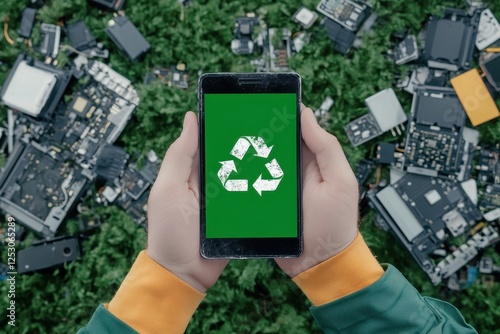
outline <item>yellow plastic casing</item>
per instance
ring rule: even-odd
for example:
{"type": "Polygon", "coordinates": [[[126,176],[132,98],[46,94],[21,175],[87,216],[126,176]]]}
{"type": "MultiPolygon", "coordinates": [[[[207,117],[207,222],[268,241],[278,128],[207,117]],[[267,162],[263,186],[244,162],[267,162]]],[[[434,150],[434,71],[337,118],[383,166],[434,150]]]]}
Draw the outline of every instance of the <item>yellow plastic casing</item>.
{"type": "Polygon", "coordinates": [[[472,69],[450,80],[471,122],[475,127],[495,118],[500,116],[500,112],[479,73],[477,69],[472,69]]]}

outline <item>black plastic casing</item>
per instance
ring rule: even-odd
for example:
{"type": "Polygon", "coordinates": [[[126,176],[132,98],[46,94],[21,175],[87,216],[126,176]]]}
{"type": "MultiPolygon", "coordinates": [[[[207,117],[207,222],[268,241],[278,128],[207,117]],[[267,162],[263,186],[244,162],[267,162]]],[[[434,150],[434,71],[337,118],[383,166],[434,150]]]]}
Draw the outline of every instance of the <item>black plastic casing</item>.
{"type": "Polygon", "coordinates": [[[36,244],[31,247],[18,251],[17,256],[18,260],[17,267],[17,272],[20,274],[24,274],[42,271],[61,266],[69,262],[76,260],[80,257],[81,253],[80,245],[78,237],[62,237],[36,244]]]}
{"type": "Polygon", "coordinates": [[[146,53],[150,50],[151,46],[131,21],[125,16],[118,16],[109,21],[113,24],[106,28],[105,32],[115,44],[127,57],[130,61],[137,61],[143,58],[146,53]]]}
{"type": "Polygon", "coordinates": [[[301,144],[300,118],[301,102],[301,80],[299,75],[295,73],[218,73],[202,75],[199,80],[199,94],[198,99],[199,123],[200,195],[200,253],[204,258],[213,259],[278,258],[291,258],[300,256],[303,248],[302,219],[301,144]],[[297,174],[297,218],[297,238],[206,238],[206,225],[205,162],[205,149],[204,145],[205,125],[204,94],[246,94],[284,93],[294,93],[297,97],[296,104],[297,116],[296,120],[297,174]]]}

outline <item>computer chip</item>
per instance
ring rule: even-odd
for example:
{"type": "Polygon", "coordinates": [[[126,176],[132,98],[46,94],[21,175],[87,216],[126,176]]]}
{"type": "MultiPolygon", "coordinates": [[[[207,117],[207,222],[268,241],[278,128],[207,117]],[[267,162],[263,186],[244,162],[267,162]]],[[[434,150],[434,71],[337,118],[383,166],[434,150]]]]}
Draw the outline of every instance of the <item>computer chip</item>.
{"type": "Polygon", "coordinates": [[[72,105],[73,110],[78,111],[76,112],[82,113],[85,111],[87,106],[89,102],[88,100],[80,96],[77,96],[74,101],[72,105]]]}
{"type": "Polygon", "coordinates": [[[147,179],[142,175],[133,167],[129,166],[129,168],[125,172],[122,179],[122,184],[125,191],[132,199],[137,200],[144,192],[151,185],[147,179]]]}
{"type": "Polygon", "coordinates": [[[394,165],[399,157],[400,159],[403,153],[396,151],[399,150],[398,144],[381,142],[376,145],[375,150],[375,159],[379,164],[390,165],[394,165]]]}
{"type": "Polygon", "coordinates": [[[176,66],[172,66],[171,69],[171,75],[169,83],[169,85],[179,88],[186,89],[188,88],[188,82],[189,76],[186,69],[186,65],[182,63],[180,63],[176,66]]]}
{"type": "Polygon", "coordinates": [[[316,21],[318,18],[318,14],[314,12],[303,6],[294,14],[294,16],[293,17],[295,21],[301,25],[306,29],[310,28],[316,21]]]}
{"type": "Polygon", "coordinates": [[[105,145],[99,155],[97,159],[95,170],[96,174],[100,177],[108,181],[113,182],[117,178],[123,174],[129,155],[121,148],[111,145],[105,145]]]}

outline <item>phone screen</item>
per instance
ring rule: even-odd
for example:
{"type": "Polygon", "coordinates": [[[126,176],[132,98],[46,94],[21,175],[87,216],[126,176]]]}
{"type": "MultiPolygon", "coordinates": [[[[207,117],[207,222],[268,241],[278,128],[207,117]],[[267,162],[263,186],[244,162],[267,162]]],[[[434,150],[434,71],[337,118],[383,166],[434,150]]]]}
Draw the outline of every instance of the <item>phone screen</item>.
{"type": "Polygon", "coordinates": [[[200,241],[201,254],[208,258],[279,257],[299,256],[302,248],[301,218],[300,129],[300,77],[296,74],[228,74],[220,73],[204,75],[200,80],[200,241]]]}
{"type": "Polygon", "coordinates": [[[205,137],[206,213],[206,238],[264,238],[297,237],[297,190],[297,146],[296,107],[297,95],[290,93],[279,94],[205,94],[205,137]]]}

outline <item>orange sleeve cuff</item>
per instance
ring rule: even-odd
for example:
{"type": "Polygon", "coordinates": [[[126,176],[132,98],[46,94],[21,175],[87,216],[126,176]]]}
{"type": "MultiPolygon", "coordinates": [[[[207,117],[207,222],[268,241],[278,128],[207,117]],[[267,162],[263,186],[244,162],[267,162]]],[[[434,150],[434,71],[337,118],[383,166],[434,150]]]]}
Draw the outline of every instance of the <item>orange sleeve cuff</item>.
{"type": "Polygon", "coordinates": [[[134,264],[115,295],[107,306],[107,310],[138,332],[146,334],[161,333],[184,333],[191,317],[205,295],[196,290],[150,258],[143,250],[138,256],[134,264]]]}
{"type": "Polygon", "coordinates": [[[384,271],[371,252],[365,242],[362,236],[358,233],[355,239],[345,250],[329,259],[311,268],[296,276],[293,280],[300,288],[311,302],[316,306],[320,306],[328,303],[362,289],[370,285],[379,279],[384,273],[384,271]]]}

